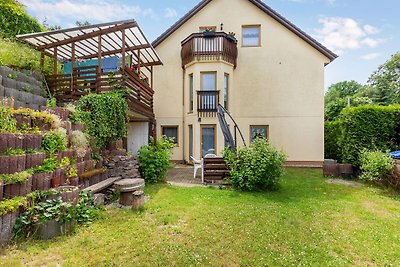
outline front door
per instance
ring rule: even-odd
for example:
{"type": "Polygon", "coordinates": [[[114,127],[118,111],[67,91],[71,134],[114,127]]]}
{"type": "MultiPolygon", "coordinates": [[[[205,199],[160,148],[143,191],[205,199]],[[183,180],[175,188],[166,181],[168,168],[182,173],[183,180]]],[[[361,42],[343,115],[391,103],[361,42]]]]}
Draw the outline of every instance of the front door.
{"type": "Polygon", "coordinates": [[[215,134],[215,125],[202,125],[201,128],[201,145],[202,157],[203,157],[208,154],[216,154],[215,147],[215,142],[216,138],[215,134]]]}

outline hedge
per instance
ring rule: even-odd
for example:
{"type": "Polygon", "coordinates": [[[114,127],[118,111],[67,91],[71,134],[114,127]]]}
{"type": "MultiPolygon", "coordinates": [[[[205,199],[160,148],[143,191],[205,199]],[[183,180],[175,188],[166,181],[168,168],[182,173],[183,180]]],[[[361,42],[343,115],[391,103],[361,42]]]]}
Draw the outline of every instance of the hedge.
{"type": "MultiPolygon", "coordinates": [[[[368,106],[350,107],[343,110],[340,117],[340,124],[342,131],[339,142],[341,149],[343,162],[352,164],[355,166],[359,166],[359,156],[362,150],[366,149],[371,150],[377,149],[382,151],[389,150],[398,150],[400,146],[400,105],[396,105],[394,106],[368,106]]],[[[330,140],[328,142],[328,148],[330,149],[329,144],[334,141],[330,140]]]]}
{"type": "Polygon", "coordinates": [[[337,121],[326,121],[325,124],[325,137],[324,135],[325,143],[325,158],[328,159],[334,159],[338,161],[340,163],[342,159],[342,155],[340,143],[340,139],[342,135],[342,129],[341,124],[343,123],[339,120],[335,120],[337,121]]]}

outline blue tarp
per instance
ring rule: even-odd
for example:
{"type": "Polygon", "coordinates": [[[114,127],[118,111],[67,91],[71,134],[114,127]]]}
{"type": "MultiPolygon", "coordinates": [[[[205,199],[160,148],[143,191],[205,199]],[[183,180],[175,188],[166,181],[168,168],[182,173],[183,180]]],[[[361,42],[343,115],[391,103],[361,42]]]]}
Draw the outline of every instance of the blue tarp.
{"type": "Polygon", "coordinates": [[[390,151],[389,156],[395,159],[400,159],[400,151],[393,151],[395,152],[391,152],[390,151]]]}

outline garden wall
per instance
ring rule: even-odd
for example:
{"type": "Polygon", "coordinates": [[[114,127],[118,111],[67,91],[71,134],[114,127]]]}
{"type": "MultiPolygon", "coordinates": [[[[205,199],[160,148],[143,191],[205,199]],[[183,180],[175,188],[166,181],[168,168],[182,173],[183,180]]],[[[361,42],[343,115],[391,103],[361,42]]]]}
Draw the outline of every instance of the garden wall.
{"type": "Polygon", "coordinates": [[[0,100],[5,97],[14,99],[14,108],[17,109],[20,107],[27,107],[35,110],[39,110],[41,106],[46,106],[46,93],[43,86],[42,76],[32,71],[26,70],[21,71],[17,71],[5,66],[0,66],[0,100]]]}

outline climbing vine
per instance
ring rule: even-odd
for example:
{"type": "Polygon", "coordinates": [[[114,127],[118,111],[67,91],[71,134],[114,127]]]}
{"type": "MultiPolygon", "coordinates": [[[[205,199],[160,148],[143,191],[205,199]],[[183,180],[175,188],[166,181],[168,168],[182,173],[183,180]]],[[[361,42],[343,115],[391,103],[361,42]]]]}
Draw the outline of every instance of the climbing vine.
{"type": "Polygon", "coordinates": [[[96,138],[96,145],[101,148],[104,148],[108,143],[110,141],[114,139],[120,139],[126,136],[127,110],[127,105],[123,93],[119,92],[111,92],[113,93],[97,94],[90,94],[80,99],[77,105],[76,110],[79,121],[82,121],[87,127],[87,134],[96,138]]]}

